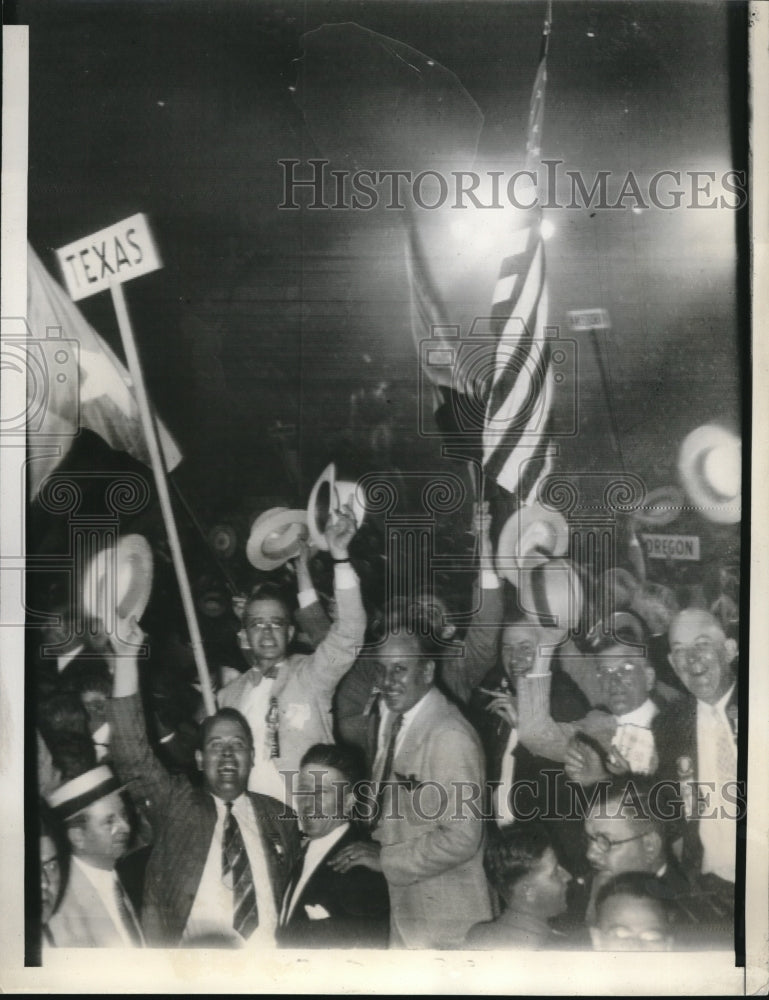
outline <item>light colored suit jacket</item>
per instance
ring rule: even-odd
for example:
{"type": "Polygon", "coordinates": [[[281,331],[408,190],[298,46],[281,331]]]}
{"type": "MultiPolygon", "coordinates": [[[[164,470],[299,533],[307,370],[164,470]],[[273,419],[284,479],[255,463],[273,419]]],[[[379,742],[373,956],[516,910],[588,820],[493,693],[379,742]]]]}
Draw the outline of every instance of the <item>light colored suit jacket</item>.
{"type": "Polygon", "coordinates": [[[96,890],[74,861],[70,865],[70,871],[67,886],[58,908],[49,921],[49,927],[57,947],[102,947],[125,948],[125,943],[96,890]]]}
{"type": "Polygon", "coordinates": [[[401,783],[389,786],[385,791],[381,819],[372,836],[381,843],[381,866],[388,883],[391,905],[391,947],[422,948],[447,948],[459,946],[472,924],[492,918],[490,898],[483,866],[483,821],[478,815],[482,809],[483,757],[480,742],[473,728],[439,690],[431,688],[404,735],[402,745],[394,756],[393,773],[401,783]]]}
{"type": "MultiPolygon", "coordinates": [[[[295,654],[279,665],[272,692],[278,703],[280,756],[273,760],[279,771],[290,770],[297,771],[302,754],[314,743],[334,743],[331,712],[333,694],[340,680],[352,665],[363,642],[366,625],[366,618],[359,587],[336,590],[338,618],[331,626],[327,635],[312,654],[295,654]]],[[[261,682],[261,675],[255,667],[220,690],[218,698],[219,707],[232,707],[242,710],[247,695],[253,686],[261,682]]]]}

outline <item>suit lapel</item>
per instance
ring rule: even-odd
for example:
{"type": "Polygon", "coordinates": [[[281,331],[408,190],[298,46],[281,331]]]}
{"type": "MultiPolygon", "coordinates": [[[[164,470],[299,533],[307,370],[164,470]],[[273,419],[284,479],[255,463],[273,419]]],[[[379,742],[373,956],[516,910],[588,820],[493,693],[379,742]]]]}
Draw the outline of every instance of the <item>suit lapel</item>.
{"type": "Polygon", "coordinates": [[[279,828],[275,824],[280,821],[275,819],[270,813],[263,809],[255,796],[249,795],[249,799],[255,816],[261,839],[264,855],[267,865],[277,912],[281,910],[283,890],[286,882],[286,877],[291,861],[286,855],[286,847],[279,828]]]}
{"type": "MultiPolygon", "coordinates": [[[[432,729],[434,720],[442,715],[444,699],[437,688],[433,687],[428,691],[423,700],[416,715],[412,720],[405,734],[400,749],[396,752],[394,764],[396,771],[409,767],[410,763],[419,758],[419,751],[424,742],[425,735],[432,729]]],[[[412,777],[409,773],[404,777],[412,777]]]]}

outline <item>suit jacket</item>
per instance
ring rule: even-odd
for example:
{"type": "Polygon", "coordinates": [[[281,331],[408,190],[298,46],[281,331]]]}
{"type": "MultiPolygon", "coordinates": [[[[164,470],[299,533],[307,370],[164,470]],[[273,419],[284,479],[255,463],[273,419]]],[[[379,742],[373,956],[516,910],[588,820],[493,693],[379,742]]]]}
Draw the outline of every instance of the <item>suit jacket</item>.
{"type": "MultiPolygon", "coordinates": [[[[673,783],[680,796],[679,761],[685,756],[691,761],[692,780],[709,780],[698,775],[697,720],[697,699],[688,694],[670,705],[653,720],[653,728],[659,758],[658,781],[673,783]]],[[[689,873],[699,873],[702,865],[703,851],[699,835],[699,819],[693,818],[680,821],[680,830],[683,837],[683,864],[689,873]]],[[[738,703],[738,686],[736,682],[726,706],[727,712],[736,712],[738,703]]]]}
{"type": "MultiPolygon", "coordinates": [[[[499,624],[502,620],[502,587],[481,589],[479,605],[463,639],[452,643],[452,649],[444,656],[439,668],[438,687],[456,704],[467,704],[474,690],[496,661],[499,631],[499,624]]],[[[334,697],[334,717],[338,741],[360,747],[367,753],[369,766],[372,766],[370,731],[378,722],[376,698],[377,668],[370,659],[360,658],[339,684],[334,697]]]]}
{"type": "Polygon", "coordinates": [[[361,839],[361,833],[351,826],[319,864],[303,888],[288,922],[278,930],[277,940],[281,947],[318,948],[383,948],[387,946],[389,930],[389,900],[387,884],[382,874],[363,867],[355,867],[344,873],[335,872],[328,864],[343,848],[361,839]],[[330,915],[326,918],[312,920],[306,910],[307,906],[321,907],[330,915]]]}
{"type": "MultiPolygon", "coordinates": [[[[139,696],[111,699],[107,707],[111,724],[114,767],[122,781],[130,782],[129,792],[148,817],[154,834],[154,843],[145,878],[142,923],[147,943],[162,946],[176,946],[182,937],[200,882],[209,851],[216,820],[216,806],[212,795],[194,786],[184,775],[170,775],[156,758],[148,742],[139,696]]],[[[299,835],[294,815],[282,803],[263,795],[248,793],[260,830],[276,906],[279,908],[289,873],[299,851],[299,835]]]]}
{"type": "Polygon", "coordinates": [[[124,940],[96,890],[77,864],[72,860],[66,888],[58,907],[48,924],[56,947],[102,947],[125,948],[124,940]]]}
{"type": "Polygon", "coordinates": [[[391,946],[440,948],[460,946],[470,926],[491,917],[490,897],[483,866],[483,754],[477,734],[456,708],[437,688],[430,688],[406,732],[394,758],[393,771],[400,784],[386,785],[381,816],[373,836],[381,845],[381,865],[389,887],[391,908],[391,946]]]}
{"type": "MultiPolygon", "coordinates": [[[[286,659],[278,668],[272,691],[278,702],[280,756],[273,760],[277,769],[298,771],[299,762],[305,751],[314,743],[334,743],[331,711],[334,692],[341,679],[352,665],[364,638],[366,618],[358,586],[336,591],[338,618],[331,626],[327,635],[312,654],[295,654],[286,659]]],[[[261,681],[261,675],[255,667],[224,687],[218,694],[219,707],[229,706],[240,710],[246,696],[253,686],[261,681]]]]}
{"type": "MultiPolygon", "coordinates": [[[[514,787],[524,782],[529,783],[515,800],[522,817],[524,813],[548,816],[546,824],[560,861],[574,874],[584,871],[581,820],[559,818],[570,814],[571,800],[562,764],[542,755],[533,753],[519,739],[513,751],[514,764],[513,779],[514,787]]],[[[497,782],[501,778],[503,758],[512,729],[507,722],[485,708],[489,698],[476,692],[471,703],[473,710],[472,719],[481,737],[486,756],[488,782],[497,782]]],[[[590,703],[581,689],[555,662],[552,668],[549,712],[555,723],[568,722],[583,718],[590,709],[590,703]]],[[[497,689],[504,674],[503,668],[499,665],[484,679],[483,688],[497,689]]],[[[493,804],[489,794],[487,803],[490,811],[493,804]]]]}

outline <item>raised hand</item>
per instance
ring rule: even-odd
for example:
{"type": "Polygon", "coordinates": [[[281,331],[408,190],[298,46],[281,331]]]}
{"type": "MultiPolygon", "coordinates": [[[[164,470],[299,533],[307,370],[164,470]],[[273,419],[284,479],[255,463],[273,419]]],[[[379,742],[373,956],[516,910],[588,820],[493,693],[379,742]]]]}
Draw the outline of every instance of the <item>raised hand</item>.
{"type": "Polygon", "coordinates": [[[108,636],[113,656],[118,657],[127,657],[136,658],[146,637],[135,616],[132,616],[128,619],[117,619],[114,630],[108,636]]]}
{"type": "Polygon", "coordinates": [[[357,530],[357,526],[352,505],[348,502],[335,512],[333,518],[329,518],[324,534],[332,559],[347,559],[349,545],[357,530]]]}

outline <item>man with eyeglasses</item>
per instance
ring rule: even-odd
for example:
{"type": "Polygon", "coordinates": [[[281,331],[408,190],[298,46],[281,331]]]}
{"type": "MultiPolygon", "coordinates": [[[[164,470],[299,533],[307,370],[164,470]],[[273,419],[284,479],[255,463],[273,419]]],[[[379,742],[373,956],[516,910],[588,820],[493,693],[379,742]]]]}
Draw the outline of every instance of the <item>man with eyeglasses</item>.
{"type": "Polygon", "coordinates": [[[145,637],[133,618],[130,623],[119,623],[113,642],[116,651],[113,696],[106,706],[111,727],[114,766],[136,804],[147,815],[155,838],[146,871],[141,919],[147,943],[158,946],[258,948],[274,946],[280,905],[292,867],[299,854],[299,833],[294,814],[276,799],[248,792],[247,784],[254,760],[253,738],[245,718],[236,710],[226,707],[204,720],[195,757],[202,785],[193,784],[186,775],[168,773],[149,745],[140,695],[136,652],[145,637]]]}
{"type": "Polygon", "coordinates": [[[298,772],[302,756],[313,744],[334,742],[332,727],[332,701],[336,687],[353,664],[364,637],[366,622],[358,578],[349,560],[348,549],[356,530],[355,517],[349,505],[345,505],[326,526],[325,536],[334,565],[337,616],[326,635],[312,654],[288,654],[294,631],[288,607],[279,589],[266,584],[256,589],[244,606],[242,620],[253,664],[247,672],[223,688],[218,695],[219,706],[236,708],[243,713],[253,733],[254,759],[248,783],[249,790],[272,796],[291,805],[293,776],[298,772]]]}
{"type": "Polygon", "coordinates": [[[690,890],[687,880],[668,852],[666,824],[656,806],[656,799],[650,792],[648,784],[631,778],[632,785],[621,780],[608,786],[596,786],[601,791],[594,796],[585,819],[584,836],[586,857],[593,873],[590,883],[586,919],[589,926],[594,923],[596,899],[602,887],[611,879],[625,872],[642,872],[659,879],[669,900],[687,896],[690,890]]]}
{"type": "Polygon", "coordinates": [[[530,751],[553,760],[564,762],[566,772],[570,779],[587,786],[623,773],[652,774],[658,763],[651,726],[661,706],[654,691],[655,673],[648,661],[631,647],[612,642],[599,653],[597,673],[604,705],[574,722],[555,722],[549,710],[547,698],[549,677],[544,657],[539,658],[541,666],[535,667],[520,686],[519,701],[520,707],[519,738],[530,751]]]}
{"type": "Polygon", "coordinates": [[[689,693],[660,716],[658,744],[660,759],[659,776],[678,784],[686,816],[683,837],[683,860],[688,870],[722,889],[725,897],[732,898],[735,875],[736,834],[735,821],[742,802],[737,785],[737,686],[735,668],[737,650],[736,641],[726,637],[716,618],[703,610],[691,609],[679,613],[672,622],[669,633],[670,663],[689,693]]]}
{"type": "MultiPolygon", "coordinates": [[[[648,876],[646,885],[671,911],[680,944],[685,947],[725,946],[731,934],[731,912],[722,895],[713,886],[692,881],[671,850],[671,843],[676,829],[674,804],[666,799],[659,784],[647,779],[633,777],[594,786],[584,826],[585,854],[593,873],[585,887],[588,897],[585,919],[588,928],[596,925],[596,905],[601,898],[605,887],[619,876],[633,872],[648,876]]],[[[572,919],[579,914],[580,902],[575,898],[572,919]]]]}

